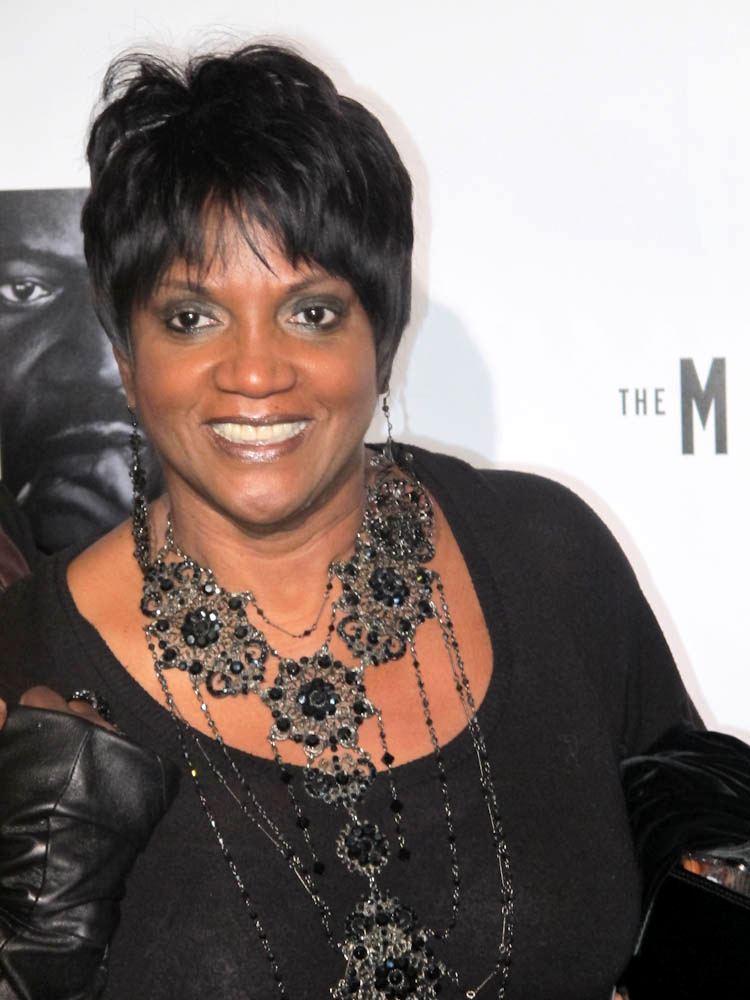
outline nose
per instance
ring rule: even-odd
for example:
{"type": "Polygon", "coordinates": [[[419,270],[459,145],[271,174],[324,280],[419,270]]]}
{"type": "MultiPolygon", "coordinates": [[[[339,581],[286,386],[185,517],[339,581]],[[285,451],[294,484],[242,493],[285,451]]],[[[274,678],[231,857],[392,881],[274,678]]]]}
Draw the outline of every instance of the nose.
{"type": "Polygon", "coordinates": [[[217,387],[222,391],[257,398],[263,398],[290,390],[296,384],[297,376],[293,350],[283,333],[273,321],[247,321],[236,324],[227,337],[223,339],[221,355],[215,368],[215,379],[217,387]]]}

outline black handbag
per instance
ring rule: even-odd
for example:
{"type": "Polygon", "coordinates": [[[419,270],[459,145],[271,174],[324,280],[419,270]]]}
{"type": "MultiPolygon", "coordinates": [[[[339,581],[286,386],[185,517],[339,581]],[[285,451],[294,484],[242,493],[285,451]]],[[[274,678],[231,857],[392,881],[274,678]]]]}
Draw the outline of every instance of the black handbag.
{"type": "Polygon", "coordinates": [[[720,883],[719,878],[740,885],[744,879],[734,877],[750,863],[750,747],[729,735],[679,728],[671,730],[646,754],[627,759],[622,766],[623,781],[639,860],[644,874],[644,916],[634,956],[622,980],[631,1000],[747,1000],[750,996],[750,897],[720,883]],[[695,854],[694,868],[708,872],[711,878],[684,870],[680,859],[695,854]]]}
{"type": "Polygon", "coordinates": [[[670,871],[659,886],[643,924],[638,947],[624,978],[631,1000],[667,1000],[674,997],[684,1000],[746,1000],[750,995],[750,899],[708,879],[677,868],[670,871]]]}

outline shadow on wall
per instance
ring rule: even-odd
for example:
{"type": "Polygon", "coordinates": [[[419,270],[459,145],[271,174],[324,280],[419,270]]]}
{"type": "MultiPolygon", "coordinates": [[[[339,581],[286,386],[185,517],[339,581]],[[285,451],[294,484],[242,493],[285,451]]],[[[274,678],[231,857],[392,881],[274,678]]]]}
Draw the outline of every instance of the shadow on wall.
{"type": "Polygon", "coordinates": [[[420,317],[419,330],[413,324],[406,332],[397,356],[391,381],[397,434],[405,440],[429,449],[447,452],[477,467],[491,467],[498,450],[492,381],[485,361],[474,342],[453,312],[437,303],[425,301],[422,289],[415,289],[415,297],[418,305],[415,311],[420,317]]]}
{"type": "Polygon", "coordinates": [[[46,552],[89,541],[129,515],[130,485],[128,470],[129,418],[119,376],[108,341],[92,309],[79,224],[80,211],[86,192],[80,189],[0,191],[0,451],[2,480],[20,502],[30,522],[38,545],[46,552]]]}

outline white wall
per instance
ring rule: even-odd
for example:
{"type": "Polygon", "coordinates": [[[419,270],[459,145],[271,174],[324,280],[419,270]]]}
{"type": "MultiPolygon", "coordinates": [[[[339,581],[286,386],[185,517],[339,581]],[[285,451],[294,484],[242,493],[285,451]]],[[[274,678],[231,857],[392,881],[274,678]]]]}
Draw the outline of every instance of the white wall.
{"type": "Polygon", "coordinates": [[[261,34],[293,40],[331,72],[340,87],[379,113],[399,145],[418,187],[417,313],[402,356],[394,395],[397,426],[404,436],[489,463],[541,470],[576,487],[602,514],[624,543],[664,626],[689,687],[710,724],[750,736],[750,680],[745,616],[748,597],[748,444],[750,204],[750,7],[739,0],[629,0],[503,0],[440,2],[308,0],[223,2],[160,0],[104,5],[28,0],[3,13],[1,188],[84,186],[83,134],[102,74],[111,55],[132,45],[192,46],[261,34]],[[681,454],[679,358],[692,358],[703,381],[714,357],[727,358],[728,455],[713,453],[713,415],[705,432],[696,418],[696,454],[681,454]],[[647,415],[622,415],[620,389],[647,389],[647,415]],[[663,415],[652,414],[656,388],[662,388],[663,415]]]}

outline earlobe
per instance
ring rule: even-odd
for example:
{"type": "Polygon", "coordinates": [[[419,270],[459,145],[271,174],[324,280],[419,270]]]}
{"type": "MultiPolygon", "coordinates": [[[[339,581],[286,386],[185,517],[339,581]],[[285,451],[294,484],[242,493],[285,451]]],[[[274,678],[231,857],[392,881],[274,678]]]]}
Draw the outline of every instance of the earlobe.
{"type": "Polygon", "coordinates": [[[118,348],[113,348],[113,352],[123,386],[125,390],[128,406],[131,410],[135,410],[136,406],[134,383],[133,363],[132,358],[127,355],[118,348]]]}

